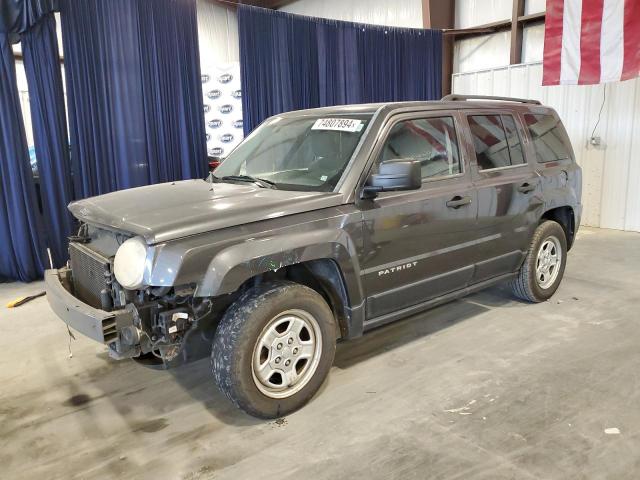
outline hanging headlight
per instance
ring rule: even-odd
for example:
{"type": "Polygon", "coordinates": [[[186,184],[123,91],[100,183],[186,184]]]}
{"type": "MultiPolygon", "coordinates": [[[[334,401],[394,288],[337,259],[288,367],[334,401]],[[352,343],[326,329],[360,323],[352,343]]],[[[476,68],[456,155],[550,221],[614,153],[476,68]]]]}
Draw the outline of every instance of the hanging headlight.
{"type": "Polygon", "coordinates": [[[139,289],[142,285],[145,268],[147,252],[147,246],[144,240],[140,237],[134,237],[125,241],[117,250],[114,261],[114,272],[116,279],[121,286],[127,289],[139,289]]]}

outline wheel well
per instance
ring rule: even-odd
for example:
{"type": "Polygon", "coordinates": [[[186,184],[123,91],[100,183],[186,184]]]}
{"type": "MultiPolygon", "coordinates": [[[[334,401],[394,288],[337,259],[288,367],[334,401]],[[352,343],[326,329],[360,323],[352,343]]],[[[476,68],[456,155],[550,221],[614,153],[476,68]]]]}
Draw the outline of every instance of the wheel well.
{"type": "Polygon", "coordinates": [[[348,332],[350,310],[350,304],[343,277],[339,267],[335,261],[330,259],[318,259],[291,265],[281,268],[276,271],[268,271],[255,276],[245,281],[238,291],[240,292],[266,281],[280,280],[287,279],[306,286],[321,294],[334,314],[340,329],[338,333],[340,337],[346,336],[348,332]]]}
{"type": "Polygon", "coordinates": [[[575,218],[573,209],[569,206],[562,206],[546,211],[541,218],[541,222],[544,220],[551,220],[555,221],[561,225],[565,233],[567,241],[567,248],[569,249],[572,247],[575,235],[575,218]]]}

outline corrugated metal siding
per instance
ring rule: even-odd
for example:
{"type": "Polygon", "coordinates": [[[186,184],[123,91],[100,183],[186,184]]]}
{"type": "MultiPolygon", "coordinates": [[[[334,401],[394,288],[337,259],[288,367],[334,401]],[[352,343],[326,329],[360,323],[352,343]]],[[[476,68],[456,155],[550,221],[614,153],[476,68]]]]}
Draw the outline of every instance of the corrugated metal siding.
{"type": "MultiPolygon", "coordinates": [[[[510,31],[478,36],[455,41],[453,73],[469,72],[476,71],[480,69],[495,68],[509,65],[510,59],[510,31]]],[[[512,12],[512,0],[456,0],[456,28],[468,28],[496,21],[511,19],[512,12]]],[[[544,23],[525,26],[522,44],[522,63],[528,63],[541,61],[544,41],[544,23]]],[[[544,12],[546,7],[546,0],[525,0],[525,15],[544,12]]]]}
{"type": "Polygon", "coordinates": [[[422,0],[406,0],[394,2],[386,0],[299,0],[279,9],[290,13],[363,23],[413,28],[422,28],[422,0]]]}
{"type": "Polygon", "coordinates": [[[582,221],[584,225],[640,232],[640,145],[640,79],[606,85],[606,98],[600,122],[594,135],[601,137],[602,145],[595,148],[588,143],[595,126],[602,103],[605,85],[541,87],[542,64],[533,63],[453,75],[453,92],[464,94],[480,94],[521,97],[537,99],[556,109],[564,122],[572,142],[578,163],[583,167],[583,199],[584,209],[582,221]]]}
{"type": "MultiPolygon", "coordinates": [[[[506,20],[510,19],[512,15],[513,0],[456,0],[455,24],[455,28],[468,28],[497,21],[506,20]]],[[[546,0],[525,0],[525,15],[544,12],[546,8],[546,0]]]]}
{"type": "Polygon", "coordinates": [[[510,47],[511,31],[505,31],[486,35],[459,40],[454,43],[454,51],[453,70],[455,73],[476,71],[481,68],[494,68],[508,65],[510,60],[510,47]]]}
{"type": "Polygon", "coordinates": [[[543,57],[544,35],[544,24],[528,25],[524,27],[522,43],[522,63],[529,63],[542,61],[543,57]]]}
{"type": "Polygon", "coordinates": [[[525,0],[525,15],[527,15],[546,11],[546,0],[525,0]]]}
{"type": "Polygon", "coordinates": [[[511,18],[513,5],[512,0],[456,0],[455,23],[455,28],[468,28],[497,21],[506,20],[511,18]]]}

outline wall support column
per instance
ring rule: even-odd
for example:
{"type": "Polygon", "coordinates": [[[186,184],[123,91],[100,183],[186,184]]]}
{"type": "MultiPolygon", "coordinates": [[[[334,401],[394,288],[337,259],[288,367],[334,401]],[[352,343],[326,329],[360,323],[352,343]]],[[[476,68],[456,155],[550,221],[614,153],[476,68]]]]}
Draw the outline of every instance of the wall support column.
{"type": "Polygon", "coordinates": [[[517,64],[521,63],[522,55],[523,25],[519,20],[524,15],[525,7],[525,0],[513,0],[513,4],[511,24],[511,34],[510,57],[510,64],[517,64]]]}
{"type": "MultiPolygon", "coordinates": [[[[423,29],[453,29],[455,21],[455,0],[422,0],[423,29]]],[[[451,93],[451,85],[453,69],[453,52],[454,38],[449,35],[443,35],[442,70],[442,96],[451,93]]]]}

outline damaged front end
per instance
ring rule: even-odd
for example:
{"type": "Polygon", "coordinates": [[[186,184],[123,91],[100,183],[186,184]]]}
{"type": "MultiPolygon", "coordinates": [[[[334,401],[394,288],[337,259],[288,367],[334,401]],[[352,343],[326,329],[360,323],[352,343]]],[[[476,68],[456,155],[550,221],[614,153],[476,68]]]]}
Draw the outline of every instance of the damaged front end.
{"type": "Polygon", "coordinates": [[[48,270],[45,274],[47,297],[52,309],[69,327],[107,346],[111,357],[115,359],[133,358],[149,365],[174,366],[200,358],[208,353],[211,339],[203,333],[213,331],[212,304],[208,298],[193,298],[194,286],[188,285],[177,287],[143,287],[136,289],[126,289],[119,284],[114,273],[114,259],[119,246],[129,238],[125,235],[84,224],[77,236],[71,238],[69,249],[70,260],[66,267],[56,270],[48,270]]]}

